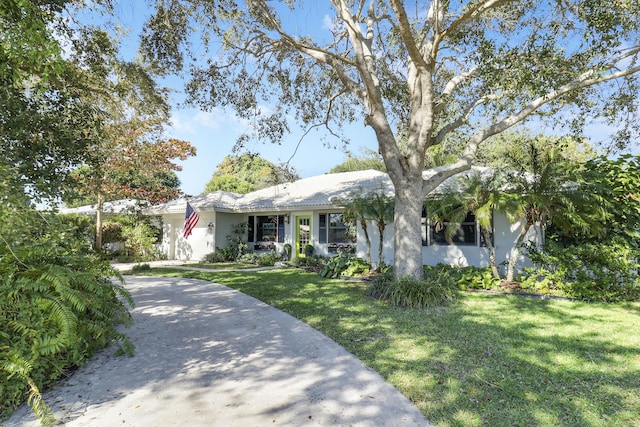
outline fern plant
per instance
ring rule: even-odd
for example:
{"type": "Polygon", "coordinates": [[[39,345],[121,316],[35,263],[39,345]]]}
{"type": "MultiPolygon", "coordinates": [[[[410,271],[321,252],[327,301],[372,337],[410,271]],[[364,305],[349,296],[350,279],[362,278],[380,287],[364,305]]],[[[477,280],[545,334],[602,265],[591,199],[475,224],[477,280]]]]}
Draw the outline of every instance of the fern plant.
{"type": "MultiPolygon", "coordinates": [[[[131,324],[128,308],[133,306],[133,299],[123,286],[123,279],[105,262],[93,253],[86,240],[79,238],[80,234],[61,219],[54,216],[44,216],[23,206],[20,213],[22,224],[21,233],[17,234],[7,227],[4,221],[0,224],[0,327],[0,420],[6,417],[25,399],[45,425],[53,423],[52,412],[42,399],[41,390],[60,376],[67,367],[79,366],[99,349],[115,342],[121,350],[132,350],[132,345],[123,333],[116,331],[116,324],[131,324]]],[[[0,207],[0,220],[10,216],[11,204],[0,207]]]]}

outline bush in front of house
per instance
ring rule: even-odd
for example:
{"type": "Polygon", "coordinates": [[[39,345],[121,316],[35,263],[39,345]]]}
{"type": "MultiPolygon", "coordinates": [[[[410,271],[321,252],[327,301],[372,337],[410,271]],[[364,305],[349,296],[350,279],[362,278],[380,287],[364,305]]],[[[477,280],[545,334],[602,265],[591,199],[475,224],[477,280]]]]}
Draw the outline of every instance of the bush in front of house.
{"type": "Polygon", "coordinates": [[[394,278],[392,268],[374,279],[365,291],[366,295],[385,301],[396,307],[425,308],[446,305],[455,302],[459,295],[457,282],[454,276],[444,269],[430,269],[425,272],[424,281],[409,276],[394,278]]]}
{"type": "Polygon", "coordinates": [[[201,262],[204,263],[218,263],[228,261],[224,258],[226,257],[218,247],[215,252],[212,252],[207,254],[202,258],[201,262]]]}
{"type": "Polygon", "coordinates": [[[522,289],[530,289],[543,293],[557,293],[573,298],[594,301],[634,301],[640,299],[640,250],[624,241],[614,240],[605,244],[583,243],[579,245],[563,246],[548,241],[544,251],[530,250],[530,257],[536,268],[526,269],[520,280],[522,289]]]}
{"type": "Polygon", "coordinates": [[[328,261],[327,258],[317,255],[311,255],[313,256],[299,257],[301,256],[296,257],[291,261],[291,265],[295,267],[302,268],[309,271],[318,272],[322,271],[325,265],[328,261]]]}
{"type": "Polygon", "coordinates": [[[354,277],[369,272],[372,266],[362,259],[345,252],[342,252],[329,259],[319,274],[323,277],[335,278],[341,276],[345,276],[354,277]]]}
{"type": "Polygon", "coordinates": [[[454,277],[460,290],[474,289],[485,290],[494,289],[499,287],[501,280],[493,277],[490,267],[477,267],[473,266],[453,267],[442,264],[438,264],[436,267],[424,266],[426,275],[429,270],[446,270],[454,277]]]}
{"type": "Polygon", "coordinates": [[[255,264],[261,266],[274,266],[276,262],[279,258],[275,251],[271,251],[266,253],[247,253],[240,256],[235,260],[238,262],[248,264],[255,264]]]}

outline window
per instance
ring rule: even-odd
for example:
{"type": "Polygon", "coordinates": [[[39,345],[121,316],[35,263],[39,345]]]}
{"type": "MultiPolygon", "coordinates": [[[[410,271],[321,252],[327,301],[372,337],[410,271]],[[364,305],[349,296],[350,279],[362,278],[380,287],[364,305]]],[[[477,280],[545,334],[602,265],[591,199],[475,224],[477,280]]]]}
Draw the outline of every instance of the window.
{"type": "Polygon", "coordinates": [[[423,218],[423,245],[460,245],[477,246],[479,241],[478,238],[479,235],[474,213],[469,212],[463,222],[459,224],[453,234],[449,238],[446,234],[446,230],[449,225],[449,221],[435,222],[435,220],[423,218]]]}
{"type": "Polygon", "coordinates": [[[264,241],[275,242],[277,239],[277,216],[256,216],[256,241],[264,241]]]}
{"type": "Polygon", "coordinates": [[[247,230],[248,236],[247,241],[250,242],[254,242],[255,240],[255,218],[254,216],[250,216],[248,217],[247,230]]]}
{"type": "Polygon", "coordinates": [[[248,219],[247,230],[248,234],[247,239],[248,242],[255,242],[255,247],[272,247],[275,242],[281,243],[284,242],[285,230],[285,225],[284,216],[280,215],[266,215],[264,216],[249,216],[248,219]]]}
{"type": "Polygon", "coordinates": [[[343,248],[351,249],[356,240],[351,234],[351,224],[344,222],[344,217],[342,213],[321,213],[319,216],[319,243],[328,243],[329,252],[337,252],[338,249],[343,248]]]}

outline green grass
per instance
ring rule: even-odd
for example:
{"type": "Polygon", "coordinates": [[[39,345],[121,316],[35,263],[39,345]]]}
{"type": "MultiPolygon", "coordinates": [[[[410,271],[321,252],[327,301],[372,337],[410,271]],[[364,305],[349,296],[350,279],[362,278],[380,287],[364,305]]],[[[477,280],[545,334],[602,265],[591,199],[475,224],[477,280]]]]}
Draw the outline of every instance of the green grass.
{"type": "Polygon", "coordinates": [[[430,421],[438,426],[640,426],[640,304],[610,304],[524,298],[509,296],[465,293],[459,303],[445,308],[421,309],[398,309],[364,296],[362,283],[327,279],[295,269],[248,272],[211,272],[155,269],[149,274],[197,278],[214,281],[239,290],[293,315],[329,336],[378,372],[416,404],[430,421]]]}
{"type": "Polygon", "coordinates": [[[254,268],[259,267],[255,264],[249,264],[233,262],[218,262],[214,263],[209,263],[187,264],[182,265],[185,267],[210,268],[210,269],[219,270],[242,269],[254,268]]]}

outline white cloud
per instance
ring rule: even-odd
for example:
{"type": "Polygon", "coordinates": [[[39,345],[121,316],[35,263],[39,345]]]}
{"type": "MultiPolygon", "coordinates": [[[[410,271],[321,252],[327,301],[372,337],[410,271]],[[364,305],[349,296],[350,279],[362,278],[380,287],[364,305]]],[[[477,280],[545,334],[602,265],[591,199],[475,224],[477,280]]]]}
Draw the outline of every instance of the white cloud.
{"type": "Polygon", "coordinates": [[[213,112],[207,112],[196,110],[182,110],[172,115],[171,120],[171,124],[168,130],[171,132],[186,134],[191,135],[195,135],[204,130],[219,129],[224,126],[227,122],[231,121],[228,115],[218,110],[214,110],[213,112]]]}

